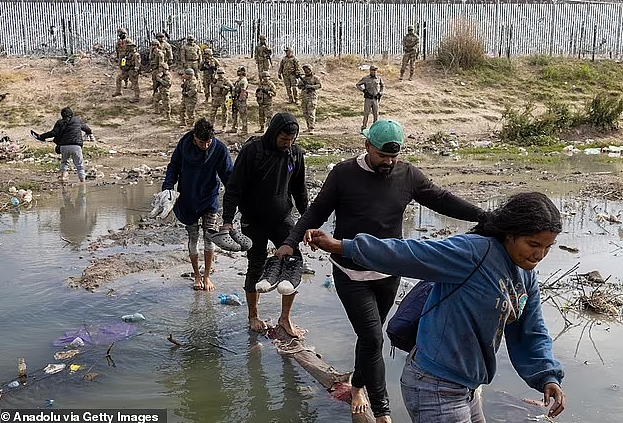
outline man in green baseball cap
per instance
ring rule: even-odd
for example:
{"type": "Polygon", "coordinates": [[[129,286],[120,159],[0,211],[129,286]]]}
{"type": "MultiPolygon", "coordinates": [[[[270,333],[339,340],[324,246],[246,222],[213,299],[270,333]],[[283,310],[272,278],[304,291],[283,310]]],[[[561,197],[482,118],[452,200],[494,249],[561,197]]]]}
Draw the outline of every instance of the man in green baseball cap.
{"type": "MultiPolygon", "coordinates": [[[[302,240],[313,247],[313,228],[319,228],[335,211],[335,224],[334,235],[335,239],[349,239],[360,233],[370,234],[379,238],[401,238],[404,213],[407,206],[413,200],[441,214],[460,219],[475,222],[484,215],[484,211],[478,207],[433,184],[420,170],[408,162],[399,160],[398,156],[405,141],[404,130],[398,122],[391,120],[378,120],[368,129],[364,129],[366,152],[357,157],[340,162],[331,170],[315,200],[303,215],[275,254],[281,258],[293,255],[302,240]]],[[[330,259],[333,264],[333,276],[337,293],[357,336],[355,367],[352,379],[351,410],[353,414],[359,414],[371,409],[378,423],[391,423],[391,413],[385,379],[385,367],[383,359],[383,324],[393,304],[400,281],[399,277],[368,270],[341,256],[332,255],[330,259]]]]}

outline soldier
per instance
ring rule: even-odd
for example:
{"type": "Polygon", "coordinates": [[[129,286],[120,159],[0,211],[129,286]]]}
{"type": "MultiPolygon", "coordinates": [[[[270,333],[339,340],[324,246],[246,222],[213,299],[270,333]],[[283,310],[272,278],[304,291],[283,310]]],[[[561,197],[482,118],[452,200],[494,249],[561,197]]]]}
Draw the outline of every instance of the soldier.
{"type": "Polygon", "coordinates": [[[170,93],[170,88],[172,84],[171,75],[169,71],[169,66],[165,63],[163,63],[159,70],[155,80],[157,84],[154,96],[154,102],[155,112],[158,114],[162,113],[168,121],[171,119],[170,93]]]}
{"type": "Polygon", "coordinates": [[[260,75],[260,82],[258,87],[256,90],[256,98],[259,108],[259,122],[260,128],[257,132],[261,133],[264,132],[264,126],[265,122],[269,123],[272,117],[272,105],[273,99],[276,95],[276,86],[270,79],[270,73],[267,71],[262,71],[260,75]]]}
{"type": "Polygon", "coordinates": [[[126,57],[121,60],[120,71],[116,81],[116,90],[112,97],[121,96],[121,80],[125,81],[129,80],[132,86],[134,93],[134,98],[128,101],[133,102],[138,102],[140,98],[140,91],[138,81],[140,66],[140,55],[136,50],[136,46],[132,39],[127,39],[126,47],[127,47],[126,57]]]}
{"type": "Polygon", "coordinates": [[[321,83],[318,77],[314,75],[311,65],[305,64],[302,68],[304,72],[304,75],[300,77],[297,85],[301,92],[301,102],[302,112],[305,118],[307,125],[307,131],[309,134],[313,134],[315,123],[318,98],[316,91],[322,88],[321,83]]]}
{"type": "Polygon", "coordinates": [[[171,67],[173,63],[173,57],[172,48],[170,44],[166,41],[164,33],[161,32],[156,35],[157,40],[160,42],[161,48],[162,51],[164,55],[164,59],[168,66],[171,67]]]}
{"type": "Polygon", "coordinates": [[[404,36],[402,44],[403,46],[403,53],[402,64],[400,72],[400,80],[402,80],[408,64],[409,65],[410,73],[409,80],[412,80],[413,75],[414,71],[414,63],[419,55],[419,39],[418,35],[414,33],[414,26],[408,26],[408,33],[404,36]]]}
{"type": "MultiPolygon", "coordinates": [[[[123,28],[119,28],[117,32],[118,40],[116,46],[116,56],[117,64],[121,67],[121,61],[125,58],[127,51],[127,43],[129,39],[127,39],[127,30],[123,28]]],[[[124,80],[124,88],[127,88],[128,80],[126,77],[124,80]]]]}
{"type": "Polygon", "coordinates": [[[383,93],[384,84],[380,76],[377,76],[377,72],[378,68],[374,65],[371,65],[369,69],[369,75],[364,76],[355,86],[364,94],[364,115],[361,129],[362,133],[367,127],[368,118],[371,111],[373,114],[373,123],[378,120],[379,103],[383,93]]]}
{"type": "Polygon", "coordinates": [[[161,46],[158,40],[155,39],[151,41],[151,47],[149,56],[150,62],[150,69],[152,73],[152,87],[153,93],[152,98],[152,102],[156,102],[155,96],[158,89],[158,84],[156,78],[161,72],[161,68],[165,61],[163,52],[161,50],[161,46]]]}
{"type": "Polygon", "coordinates": [[[182,95],[182,100],[180,110],[180,126],[192,126],[194,123],[194,115],[197,102],[198,82],[195,77],[195,73],[192,68],[188,68],[183,72],[182,95]],[[188,120],[186,120],[186,115],[188,116],[188,120]]]}
{"type": "Polygon", "coordinates": [[[247,112],[248,82],[246,76],[246,68],[242,66],[237,70],[238,80],[233,84],[232,93],[232,127],[227,133],[237,133],[238,116],[240,117],[241,127],[241,135],[246,135],[248,132],[247,112]]]}
{"type": "Polygon", "coordinates": [[[288,103],[294,103],[298,102],[296,85],[297,83],[297,78],[302,72],[298,60],[294,55],[292,48],[286,46],[285,50],[286,56],[281,60],[278,75],[279,79],[283,79],[288,97],[288,103]]]}
{"type": "Polygon", "coordinates": [[[254,55],[258,70],[258,75],[260,75],[265,71],[269,71],[271,64],[272,49],[267,46],[266,41],[266,35],[259,35],[259,43],[255,49],[254,55]]]}
{"type": "Polygon", "coordinates": [[[213,56],[213,52],[211,48],[205,48],[203,52],[202,62],[200,68],[203,72],[203,82],[205,93],[205,98],[207,103],[210,99],[212,91],[212,87],[216,81],[216,69],[220,66],[220,62],[213,56]]]}
{"type": "MultiPolygon", "coordinates": [[[[187,43],[181,48],[180,57],[184,69],[193,69],[195,77],[199,80],[200,79],[199,62],[202,55],[200,46],[195,43],[194,35],[187,35],[187,43]]],[[[199,83],[198,89],[200,94],[204,91],[199,83]]]]}
{"type": "Polygon", "coordinates": [[[219,67],[216,72],[217,77],[216,81],[212,87],[212,101],[209,120],[214,126],[216,117],[219,108],[222,112],[222,129],[226,129],[227,117],[227,95],[231,92],[233,85],[229,80],[225,78],[225,72],[223,68],[219,67]]]}

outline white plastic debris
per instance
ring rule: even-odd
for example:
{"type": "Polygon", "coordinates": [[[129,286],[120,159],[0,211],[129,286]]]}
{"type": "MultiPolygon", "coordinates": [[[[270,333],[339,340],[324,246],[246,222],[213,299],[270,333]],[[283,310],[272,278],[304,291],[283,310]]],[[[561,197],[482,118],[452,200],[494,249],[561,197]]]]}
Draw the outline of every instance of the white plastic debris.
{"type": "Polygon", "coordinates": [[[53,374],[58,373],[65,369],[66,365],[67,364],[62,363],[60,364],[49,364],[43,369],[46,374],[53,374]]]}
{"type": "Polygon", "coordinates": [[[600,149],[596,148],[587,148],[583,150],[585,155],[596,155],[600,154],[600,149]]]}

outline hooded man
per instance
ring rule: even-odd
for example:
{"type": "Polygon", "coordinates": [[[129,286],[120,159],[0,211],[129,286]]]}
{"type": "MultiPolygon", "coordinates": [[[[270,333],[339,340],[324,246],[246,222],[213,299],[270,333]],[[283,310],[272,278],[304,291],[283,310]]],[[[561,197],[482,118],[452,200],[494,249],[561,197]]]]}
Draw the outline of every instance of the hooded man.
{"type": "MultiPolygon", "coordinates": [[[[295,254],[299,243],[305,238],[308,242],[308,230],[318,228],[335,212],[335,224],[334,235],[336,239],[350,238],[359,233],[371,234],[379,238],[401,238],[404,213],[407,205],[413,200],[439,213],[452,217],[469,221],[476,221],[483,215],[484,211],[432,183],[423,173],[408,162],[399,161],[398,157],[405,140],[403,128],[399,123],[389,120],[380,120],[364,131],[366,152],[357,157],[337,164],[327,177],[319,194],[276,253],[276,257],[283,258],[295,254]]],[[[382,354],[383,338],[382,328],[388,313],[393,305],[400,278],[390,275],[370,271],[345,258],[332,255],[333,275],[337,293],[357,336],[355,352],[355,368],[352,379],[352,413],[364,413],[368,407],[364,386],[369,396],[371,408],[377,422],[390,422],[390,411],[385,379],[385,368],[382,354]]]]}
{"type": "Polygon", "coordinates": [[[71,158],[76,168],[80,182],[85,182],[85,172],[82,151],[83,140],[82,131],[92,140],[92,132],[88,125],[78,117],[74,115],[70,107],[66,107],[61,110],[61,119],[56,122],[52,130],[38,136],[39,141],[45,141],[47,138],[54,137],[53,141],[60,150],[61,157],[60,174],[59,179],[64,182],[68,177],[69,159],[71,158]]]}
{"type": "Polygon", "coordinates": [[[173,190],[176,184],[179,197],[173,209],[178,220],[185,225],[189,236],[188,251],[195,277],[194,290],[206,290],[213,291],[215,287],[210,278],[214,252],[214,245],[211,240],[211,234],[216,232],[218,228],[217,222],[219,205],[218,199],[220,183],[227,184],[233,169],[232,160],[226,146],[214,136],[214,128],[205,118],[201,118],[195,124],[194,129],[184,135],[179,142],[171,157],[162,186],[162,191],[173,190]],[[203,279],[199,271],[197,246],[199,230],[198,219],[202,220],[204,247],[204,274],[203,279]]]}
{"type": "MultiPolygon", "coordinates": [[[[295,116],[286,112],[276,114],[272,119],[264,135],[250,138],[241,150],[236,160],[233,172],[225,191],[223,202],[223,226],[220,230],[231,230],[236,208],[241,214],[242,233],[252,239],[253,245],[247,253],[248,265],[244,288],[248,306],[250,328],[255,331],[262,332],[267,329],[267,324],[259,317],[258,304],[260,295],[255,287],[260,278],[267,256],[267,244],[269,240],[276,246],[282,245],[294,225],[291,214],[293,202],[301,215],[306,211],[308,204],[308,196],[305,180],[304,158],[302,150],[294,144],[299,132],[299,126],[295,116]]],[[[281,314],[278,322],[291,336],[299,337],[305,332],[292,323],[291,314],[295,294],[282,296],[281,314]]]]}

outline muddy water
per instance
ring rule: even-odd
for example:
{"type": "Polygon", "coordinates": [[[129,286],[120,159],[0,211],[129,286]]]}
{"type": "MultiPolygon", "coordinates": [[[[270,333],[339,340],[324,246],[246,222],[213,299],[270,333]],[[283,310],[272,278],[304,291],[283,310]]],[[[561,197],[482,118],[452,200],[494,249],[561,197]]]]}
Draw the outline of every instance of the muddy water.
{"type": "MultiPolygon", "coordinates": [[[[219,255],[214,280],[218,284],[217,293],[195,292],[190,289],[191,281],[180,276],[190,265],[171,265],[159,271],[135,274],[105,285],[94,293],[67,288],[67,277],[80,275],[90,259],[106,255],[107,251],[88,252],[89,241],[136,220],[147,211],[155,186],[139,184],[134,186],[70,187],[47,205],[40,204],[30,210],[0,216],[0,308],[3,318],[0,333],[0,380],[3,384],[2,407],[46,407],[46,399],[54,399],[57,408],[168,408],[170,422],[350,422],[348,407],[329,398],[307,373],[290,359],[279,357],[268,340],[245,330],[246,309],[218,304],[218,293],[240,292],[245,258],[219,255]],[[147,320],[138,325],[137,336],[115,343],[111,351],[115,366],[107,364],[105,356],[109,343],[88,348],[71,362],[86,366],[73,375],[66,372],[46,377],[40,369],[54,362],[52,341],[70,329],[119,321],[120,315],[142,312],[147,320]],[[3,385],[15,379],[19,357],[25,357],[30,375],[28,386],[11,390],[3,385]],[[100,374],[96,381],[88,382],[81,377],[87,370],[100,374]],[[186,346],[176,347],[165,340],[170,333],[186,346]]],[[[618,325],[605,322],[585,328],[586,317],[570,313],[568,318],[577,325],[557,338],[554,351],[566,368],[565,388],[569,404],[560,422],[619,422],[623,413],[620,370],[623,353],[623,329],[618,325]]],[[[579,273],[599,269],[603,276],[619,281],[623,274],[620,225],[596,224],[596,212],[620,213],[623,204],[582,201],[561,197],[556,200],[563,211],[570,212],[558,244],[578,247],[581,252],[574,254],[555,248],[538,269],[543,280],[560,268],[564,271],[580,261],[579,273]]],[[[322,285],[329,270],[327,259],[316,253],[308,257],[317,275],[305,277],[294,313],[297,323],[310,330],[307,339],[333,367],[347,372],[352,366],[354,336],[335,293],[322,285]]],[[[517,377],[502,347],[496,379],[484,392],[488,421],[523,422],[529,412],[518,399],[539,397],[517,377]]],[[[448,228],[454,233],[466,231],[467,225],[416,207],[408,212],[404,232],[413,238],[430,237],[437,229],[448,228]]],[[[398,381],[405,354],[398,353],[394,360],[386,353],[388,387],[393,403],[395,422],[409,421],[401,399],[398,381]]],[[[263,296],[260,307],[263,317],[277,319],[280,301],[275,293],[263,296]]],[[[565,327],[558,311],[546,306],[546,316],[552,335],[556,336],[565,327]]],[[[128,246],[127,251],[148,254],[185,246],[128,246]]],[[[482,206],[495,206],[495,200],[482,206]]]]}

